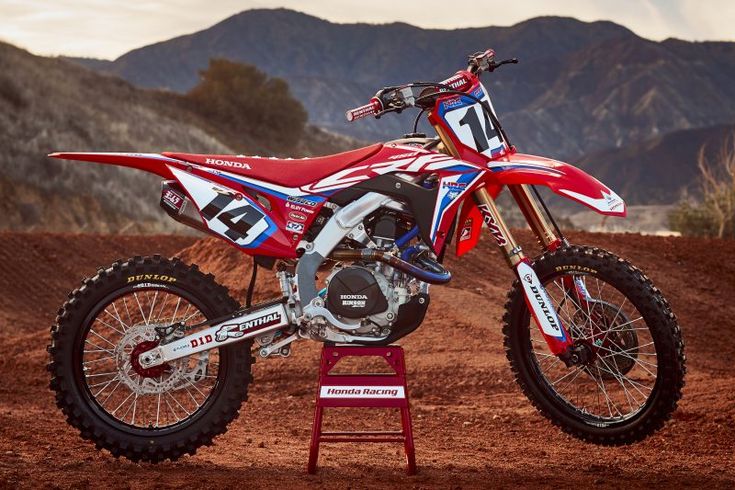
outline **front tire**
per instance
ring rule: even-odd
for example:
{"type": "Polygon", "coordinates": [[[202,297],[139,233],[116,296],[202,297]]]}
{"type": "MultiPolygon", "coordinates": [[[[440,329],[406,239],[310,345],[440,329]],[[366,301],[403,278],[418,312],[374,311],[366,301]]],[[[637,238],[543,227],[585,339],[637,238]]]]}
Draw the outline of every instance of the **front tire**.
{"type": "Polygon", "coordinates": [[[549,351],[529,313],[520,283],[516,281],[509,295],[503,326],[506,353],[516,380],[524,393],[538,410],[553,423],[574,437],[600,445],[622,445],[642,440],[663,426],[676,408],[684,384],[685,358],[679,325],[667,302],[660,292],[642,272],[627,262],[604,250],[579,246],[570,246],[542,255],[532,266],[549,293],[563,323],[575,341],[589,343],[589,349],[595,356],[584,365],[568,367],[549,351]],[[590,301],[575,302],[564,285],[563,277],[582,279],[590,301]]]}
{"type": "Polygon", "coordinates": [[[135,361],[136,355],[156,345],[155,327],[184,320],[188,325],[229,314],[238,308],[237,302],[230,297],[226,288],[216,283],[213,276],[201,273],[196,266],[189,266],[178,260],[153,256],[119,261],[84,280],[81,286],[70,293],[68,301],[62,306],[51,330],[52,342],[48,349],[51,357],[48,369],[52,376],[50,386],[56,395],[56,401],[69,423],[80,431],[82,437],[109,451],[116,457],[123,456],[134,461],[160,462],[167,459],[175,460],[185,454],[194,454],[199,447],[211,444],[214,437],[225,432],[229,423],[236,418],[251,380],[251,343],[247,341],[194,355],[157,368],[143,369],[135,361]]]}

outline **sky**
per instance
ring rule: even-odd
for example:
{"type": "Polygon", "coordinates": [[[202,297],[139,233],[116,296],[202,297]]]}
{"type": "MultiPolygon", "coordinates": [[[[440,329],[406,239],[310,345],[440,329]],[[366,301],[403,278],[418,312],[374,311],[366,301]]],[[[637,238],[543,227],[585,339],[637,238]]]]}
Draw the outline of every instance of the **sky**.
{"type": "Polygon", "coordinates": [[[720,40],[735,41],[735,0],[465,0],[461,2],[448,2],[444,0],[360,0],[288,0],[279,2],[255,0],[0,0],[0,39],[42,55],[66,55],[113,59],[132,49],[204,29],[236,13],[253,8],[291,8],[335,22],[344,23],[366,22],[371,23],[405,22],[422,27],[446,29],[495,25],[511,25],[529,18],[544,15],[572,16],[585,21],[610,20],[628,27],[640,36],[655,40],[673,37],[688,40],[720,40]]]}

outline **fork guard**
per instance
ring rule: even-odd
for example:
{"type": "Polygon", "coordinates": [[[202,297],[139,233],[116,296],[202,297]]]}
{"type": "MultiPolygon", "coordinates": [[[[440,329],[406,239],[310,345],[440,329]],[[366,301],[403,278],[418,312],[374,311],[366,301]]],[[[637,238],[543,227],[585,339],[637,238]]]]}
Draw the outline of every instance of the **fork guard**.
{"type": "Polygon", "coordinates": [[[490,184],[499,185],[540,185],[548,187],[557,194],[580,203],[603,215],[623,217],[627,214],[626,204],[617,194],[595,178],[583,171],[567,163],[547,158],[521,153],[509,152],[500,158],[487,163],[487,167],[490,171],[487,180],[490,184]]]}

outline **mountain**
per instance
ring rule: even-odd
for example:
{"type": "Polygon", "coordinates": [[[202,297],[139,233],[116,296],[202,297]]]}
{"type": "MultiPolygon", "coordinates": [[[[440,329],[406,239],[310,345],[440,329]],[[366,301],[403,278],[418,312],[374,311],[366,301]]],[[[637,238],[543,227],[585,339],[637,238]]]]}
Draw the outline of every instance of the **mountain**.
{"type": "MultiPolygon", "coordinates": [[[[53,151],[116,151],[159,152],[168,150],[209,153],[234,153],[239,152],[271,154],[278,150],[245,134],[226,140],[218,138],[217,125],[188,110],[177,95],[151,90],[142,90],[119,78],[103,75],[64,60],[34,56],[9,44],[0,43],[0,196],[1,229],[67,231],[138,232],[191,230],[175,223],[159,208],[160,178],[140,171],[118,167],[47,159],[46,155],[53,151]]],[[[339,151],[356,143],[315,128],[307,128],[307,137],[293,152],[303,155],[339,151]]]]}
{"type": "Polygon", "coordinates": [[[638,204],[648,204],[675,203],[681,196],[683,191],[697,196],[700,192],[699,170],[697,164],[700,149],[704,147],[706,156],[712,160],[716,159],[721,148],[722,142],[735,135],[735,125],[719,125],[711,127],[676,131],[657,137],[627,145],[623,148],[606,150],[585,156],[573,164],[590,172],[625,198],[628,202],[638,204]]]}
{"type": "Polygon", "coordinates": [[[215,56],[254,64],[271,75],[285,78],[307,109],[312,123],[342,133],[375,139],[397,136],[411,128],[412,117],[391,115],[378,121],[362,121],[350,126],[343,117],[345,109],[365,103],[381,86],[417,80],[441,80],[464,66],[467,53],[493,46],[499,57],[519,57],[521,64],[504,68],[485,78],[496,106],[515,144],[522,150],[573,159],[594,152],[656,137],[671,131],[735,122],[735,43],[713,42],[695,43],[673,40],[654,42],[639,37],[627,29],[610,22],[582,22],[571,18],[549,17],[536,18],[508,27],[489,27],[449,30],[423,29],[402,23],[384,24],[337,24],[286,9],[245,11],[204,30],[137,49],[111,62],[85,61],[96,69],[119,75],[137,86],[187,91],[198,81],[198,72],[215,56]]]}

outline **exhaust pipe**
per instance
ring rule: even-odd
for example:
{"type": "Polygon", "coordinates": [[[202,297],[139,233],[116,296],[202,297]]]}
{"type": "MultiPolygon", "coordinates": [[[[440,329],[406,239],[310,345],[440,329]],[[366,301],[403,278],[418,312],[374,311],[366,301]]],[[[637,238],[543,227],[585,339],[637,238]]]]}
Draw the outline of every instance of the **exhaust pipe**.
{"type": "Polygon", "coordinates": [[[425,258],[421,259],[427,263],[426,265],[432,267],[435,271],[430,271],[419,267],[400,258],[383,251],[368,248],[359,250],[334,250],[330,255],[331,259],[343,261],[354,261],[359,260],[383,262],[424,282],[431,284],[447,284],[451,279],[451,273],[437,262],[432,260],[430,262],[425,258]]]}

